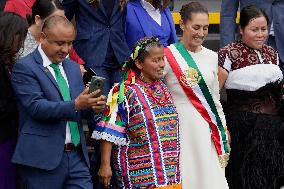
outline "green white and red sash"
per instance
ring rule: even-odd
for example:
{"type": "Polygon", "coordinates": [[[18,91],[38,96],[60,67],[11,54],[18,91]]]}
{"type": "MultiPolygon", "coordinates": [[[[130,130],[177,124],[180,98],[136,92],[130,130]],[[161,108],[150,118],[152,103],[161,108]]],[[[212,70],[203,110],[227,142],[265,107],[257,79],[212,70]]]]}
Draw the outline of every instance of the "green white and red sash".
{"type": "Polygon", "coordinates": [[[222,167],[226,167],[229,156],[230,148],[228,142],[228,138],[226,128],[222,123],[219,115],[214,101],[206,83],[198,67],[195,62],[182,43],[177,43],[171,45],[165,49],[165,55],[170,65],[186,95],[193,105],[201,115],[208,123],[211,129],[211,137],[216,149],[219,160],[222,167]]]}

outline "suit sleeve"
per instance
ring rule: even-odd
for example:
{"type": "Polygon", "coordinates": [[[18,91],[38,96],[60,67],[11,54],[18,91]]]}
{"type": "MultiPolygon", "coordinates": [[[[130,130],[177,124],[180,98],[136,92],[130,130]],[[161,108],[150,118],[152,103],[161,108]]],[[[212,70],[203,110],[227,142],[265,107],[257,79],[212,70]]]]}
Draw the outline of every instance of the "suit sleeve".
{"type": "Polygon", "coordinates": [[[174,43],[178,42],[178,38],[177,38],[175,26],[171,13],[169,8],[168,7],[165,11],[165,13],[168,19],[170,26],[171,30],[171,34],[169,39],[168,41],[168,45],[170,45],[174,43]]]}
{"type": "Polygon", "coordinates": [[[25,62],[20,62],[15,64],[12,74],[12,85],[14,89],[18,102],[30,115],[33,119],[38,120],[64,120],[77,121],[78,115],[75,109],[75,104],[74,100],[70,101],[51,101],[45,98],[44,92],[42,90],[40,84],[37,79],[35,75],[27,65],[25,65],[25,62]]]}
{"type": "Polygon", "coordinates": [[[222,0],[221,8],[220,33],[220,47],[223,47],[230,43],[235,41],[235,33],[237,25],[236,26],[236,21],[237,13],[239,6],[239,1],[241,0],[222,0]]]}
{"type": "Polygon", "coordinates": [[[136,14],[134,11],[133,5],[129,4],[127,6],[127,12],[125,24],[125,36],[128,46],[131,52],[134,47],[137,41],[142,38],[145,37],[141,24],[138,19],[136,14]]]}
{"type": "Polygon", "coordinates": [[[78,0],[59,0],[61,1],[64,8],[65,13],[66,17],[70,20],[72,20],[72,19],[74,16],[76,12],[79,8],[78,9],[79,3],[78,5],[78,0]]]}

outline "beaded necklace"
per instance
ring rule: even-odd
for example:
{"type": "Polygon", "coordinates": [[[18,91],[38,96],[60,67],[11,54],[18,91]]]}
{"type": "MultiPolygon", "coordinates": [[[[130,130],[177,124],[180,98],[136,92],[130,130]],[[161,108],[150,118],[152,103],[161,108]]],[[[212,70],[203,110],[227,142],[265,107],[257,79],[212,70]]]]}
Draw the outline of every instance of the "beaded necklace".
{"type": "Polygon", "coordinates": [[[144,81],[140,78],[138,79],[139,83],[143,86],[145,92],[156,104],[160,105],[164,105],[169,103],[170,101],[170,96],[166,89],[165,88],[162,82],[162,81],[159,80],[151,83],[148,83],[144,81]]]}

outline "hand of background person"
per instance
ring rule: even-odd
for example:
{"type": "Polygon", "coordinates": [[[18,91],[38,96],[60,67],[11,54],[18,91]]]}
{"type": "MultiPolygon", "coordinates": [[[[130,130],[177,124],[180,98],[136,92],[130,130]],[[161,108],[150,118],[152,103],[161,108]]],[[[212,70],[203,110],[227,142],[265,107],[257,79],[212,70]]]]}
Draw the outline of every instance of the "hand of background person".
{"type": "Polygon", "coordinates": [[[75,100],[75,108],[76,110],[80,110],[88,108],[91,108],[97,113],[103,110],[105,106],[106,102],[106,97],[102,95],[101,94],[98,98],[97,96],[100,92],[100,90],[97,90],[91,93],[88,93],[89,89],[88,86],[75,100]]]}
{"type": "Polygon", "coordinates": [[[111,166],[109,165],[101,165],[99,170],[98,172],[99,180],[107,189],[109,186],[111,181],[112,173],[111,166]]]}

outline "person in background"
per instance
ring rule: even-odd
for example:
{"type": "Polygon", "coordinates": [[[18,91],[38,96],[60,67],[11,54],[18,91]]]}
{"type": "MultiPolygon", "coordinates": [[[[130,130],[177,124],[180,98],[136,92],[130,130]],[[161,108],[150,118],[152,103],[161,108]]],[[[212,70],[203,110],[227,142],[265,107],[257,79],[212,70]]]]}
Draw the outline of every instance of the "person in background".
{"type": "Polygon", "coordinates": [[[197,189],[229,189],[225,176],[225,169],[229,156],[230,151],[229,140],[224,113],[220,102],[219,85],[217,73],[218,69],[218,58],[216,53],[202,46],[205,39],[208,34],[209,20],[208,9],[198,2],[191,2],[182,6],[180,13],[181,17],[180,26],[183,32],[181,42],[171,45],[165,49],[166,62],[165,75],[165,80],[178,111],[180,124],[181,148],[180,160],[182,181],[182,188],[186,189],[190,188],[197,189]]]}
{"type": "Polygon", "coordinates": [[[171,2],[167,0],[130,0],[127,5],[127,12],[126,21],[125,34],[129,49],[132,49],[137,41],[142,38],[146,36],[157,36],[160,40],[164,47],[169,45],[178,41],[176,34],[175,26],[168,6],[171,2]]]}
{"type": "Polygon", "coordinates": [[[241,39],[222,48],[218,52],[220,88],[225,87],[227,94],[227,106],[226,116],[229,130],[231,134],[231,147],[232,149],[229,163],[226,169],[226,176],[231,189],[253,189],[257,188],[274,189],[279,189],[284,180],[284,148],[280,146],[278,139],[278,134],[283,124],[283,120],[280,109],[282,96],[281,92],[283,75],[279,67],[279,58],[277,52],[271,47],[264,44],[269,34],[269,20],[265,12],[255,6],[249,6],[242,9],[240,15],[240,33],[241,39]]]}
{"type": "Polygon", "coordinates": [[[27,19],[30,26],[29,27],[27,36],[25,40],[23,52],[20,56],[21,58],[26,56],[32,52],[36,49],[39,43],[40,35],[42,30],[42,26],[45,20],[49,17],[55,15],[64,16],[64,11],[63,7],[59,1],[57,0],[36,0],[32,7],[32,14],[27,16],[27,19]]]}
{"type": "Polygon", "coordinates": [[[179,131],[178,116],[171,96],[166,86],[162,81],[164,67],[165,67],[163,47],[158,38],[154,37],[145,37],[138,41],[134,48],[129,60],[123,67],[124,75],[123,81],[119,84],[113,87],[109,95],[107,106],[102,119],[98,124],[91,137],[101,141],[101,165],[98,174],[102,183],[108,189],[112,175],[111,166],[111,157],[113,158],[114,170],[114,175],[118,183],[115,188],[125,189],[134,188],[170,188],[181,189],[180,181],[179,162],[179,131]]]}
{"type": "Polygon", "coordinates": [[[7,12],[13,12],[18,14],[24,18],[26,18],[26,16],[31,14],[32,13],[32,9],[31,11],[34,2],[36,1],[34,0],[4,0],[5,3],[6,1],[4,11],[7,12]]]}
{"type": "Polygon", "coordinates": [[[278,51],[279,55],[279,65],[282,71],[284,71],[284,17],[279,15],[283,15],[284,9],[284,0],[222,0],[221,10],[220,35],[220,46],[223,47],[230,43],[235,42],[235,32],[237,28],[236,21],[237,12],[240,5],[240,9],[241,9],[249,5],[254,5],[260,8],[265,11],[271,21],[268,25],[268,32],[269,36],[268,39],[267,44],[271,46],[278,51]]]}
{"type": "Polygon", "coordinates": [[[0,15],[0,126],[0,189],[16,189],[16,169],[15,165],[12,165],[11,160],[13,154],[17,139],[18,119],[18,114],[16,101],[14,93],[12,88],[11,81],[11,72],[18,54],[18,52],[23,45],[24,40],[27,32],[28,25],[25,19],[21,18],[20,16],[13,13],[5,13],[3,11],[0,15]]]}
{"type": "Polygon", "coordinates": [[[77,35],[73,45],[75,50],[85,63],[85,68],[91,68],[98,74],[96,75],[106,78],[106,81],[103,94],[107,94],[113,85],[121,80],[120,70],[123,63],[128,57],[130,53],[126,41],[124,33],[125,23],[125,13],[127,0],[61,0],[64,7],[66,16],[70,20],[75,16],[77,35]]]}
{"type": "MultiPolygon", "coordinates": [[[[121,68],[123,64],[127,59],[130,53],[125,37],[124,31],[125,27],[126,7],[127,0],[62,0],[66,16],[71,21],[75,15],[77,35],[73,45],[75,50],[85,63],[84,66],[86,69],[90,68],[95,71],[97,75],[106,78],[106,81],[104,87],[103,94],[107,95],[114,84],[121,81],[121,68]]],[[[98,181],[97,173],[100,165],[99,158],[99,153],[94,153],[91,158],[92,170],[93,174],[94,188],[100,189],[104,187],[98,181]]],[[[100,152],[99,148],[100,144],[97,140],[94,145],[95,147],[95,151],[100,152]]]]}
{"type": "MultiPolygon", "coordinates": [[[[20,58],[25,57],[36,49],[39,43],[39,39],[43,24],[46,19],[47,18],[54,15],[64,16],[64,9],[59,0],[36,0],[33,6],[32,7],[32,13],[31,15],[27,15],[27,19],[29,23],[30,27],[29,27],[27,36],[25,40],[24,47],[22,54],[21,53],[20,58]]],[[[70,52],[70,59],[76,62],[80,65],[80,67],[82,74],[83,75],[86,71],[83,66],[84,62],[77,54],[73,48],[72,48],[70,52]]]]}
{"type": "Polygon", "coordinates": [[[5,5],[7,0],[4,0],[0,1],[0,12],[4,11],[5,5]]]}
{"type": "Polygon", "coordinates": [[[79,57],[79,56],[76,52],[74,48],[73,47],[70,51],[69,56],[69,58],[79,64],[82,76],[87,72],[87,71],[84,66],[85,62],[83,61],[81,57],[79,57]]]}
{"type": "Polygon", "coordinates": [[[35,51],[18,61],[13,68],[11,81],[18,101],[19,114],[20,118],[19,123],[19,136],[12,162],[18,165],[18,169],[24,186],[29,189],[63,189],[61,188],[69,189],[73,188],[89,189],[93,188],[89,167],[89,161],[83,129],[82,123],[82,119],[95,119],[94,115],[104,109],[106,97],[97,94],[101,91],[89,92],[88,88],[84,90],[85,89],[78,64],[66,58],[70,50],[76,34],[73,24],[65,17],[55,15],[46,19],[42,27],[42,31],[40,37],[40,44],[35,51]]]}

